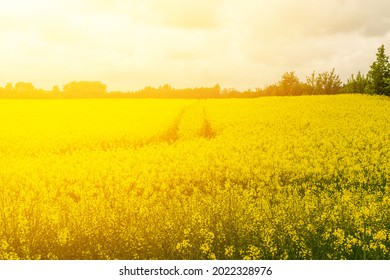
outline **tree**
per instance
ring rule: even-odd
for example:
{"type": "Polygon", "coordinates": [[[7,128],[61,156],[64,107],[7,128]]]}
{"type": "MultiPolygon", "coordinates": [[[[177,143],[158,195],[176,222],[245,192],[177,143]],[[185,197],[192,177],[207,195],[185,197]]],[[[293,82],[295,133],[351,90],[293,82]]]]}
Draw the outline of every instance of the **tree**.
{"type": "Polygon", "coordinates": [[[32,98],[36,97],[37,93],[36,89],[32,83],[28,82],[17,82],[15,85],[13,90],[15,97],[20,98],[32,98]]]}
{"type": "Polygon", "coordinates": [[[52,88],[51,93],[58,97],[61,93],[61,91],[58,85],[54,85],[52,88]]]}
{"type": "Polygon", "coordinates": [[[358,72],[356,76],[356,78],[353,74],[347,79],[347,83],[348,84],[344,85],[343,92],[348,93],[364,93],[366,89],[368,82],[367,77],[359,71],[358,72]]]}
{"type": "Polygon", "coordinates": [[[5,90],[9,92],[13,91],[14,89],[14,87],[12,83],[8,82],[5,87],[5,90]]]}
{"type": "Polygon", "coordinates": [[[342,82],[339,77],[340,76],[335,74],[335,70],[333,67],[332,71],[328,72],[326,71],[318,75],[317,85],[318,85],[320,91],[322,91],[322,94],[336,94],[340,92],[342,84],[342,82]]]}
{"type": "Polygon", "coordinates": [[[315,94],[316,86],[316,74],[314,70],[311,75],[306,77],[306,84],[310,90],[309,94],[315,94]]]}
{"type": "Polygon", "coordinates": [[[282,95],[286,95],[290,96],[295,95],[302,95],[302,89],[301,84],[298,77],[296,76],[294,71],[290,71],[292,72],[287,72],[283,74],[279,83],[279,87],[280,87],[282,95]]]}
{"type": "Polygon", "coordinates": [[[367,93],[374,94],[381,94],[385,95],[390,96],[390,68],[389,57],[385,53],[385,48],[382,44],[378,49],[376,56],[376,61],[373,62],[367,75],[368,83],[366,90],[367,93]]]}
{"type": "Polygon", "coordinates": [[[218,84],[217,84],[212,88],[210,90],[210,96],[208,97],[214,98],[218,98],[220,97],[221,89],[220,85],[218,84]]]}
{"type": "Polygon", "coordinates": [[[263,89],[257,89],[256,92],[250,94],[248,93],[246,94],[252,97],[265,96],[295,96],[299,95],[308,94],[307,86],[305,84],[301,83],[299,79],[296,75],[294,71],[289,72],[285,72],[282,76],[279,82],[267,86],[263,89]]]}
{"type": "Polygon", "coordinates": [[[102,82],[94,81],[78,81],[80,82],[73,81],[63,86],[63,89],[64,97],[79,98],[103,97],[106,93],[106,85],[101,83],[102,82]]]}
{"type": "Polygon", "coordinates": [[[18,82],[17,84],[16,82],[14,89],[16,92],[25,93],[29,93],[34,91],[35,89],[34,85],[32,83],[26,82],[18,82]]]}
{"type": "Polygon", "coordinates": [[[333,68],[331,72],[326,71],[316,75],[314,71],[311,75],[312,76],[307,77],[307,85],[311,90],[312,94],[336,94],[340,92],[342,87],[342,82],[339,77],[339,75],[335,74],[335,69],[333,68]]]}

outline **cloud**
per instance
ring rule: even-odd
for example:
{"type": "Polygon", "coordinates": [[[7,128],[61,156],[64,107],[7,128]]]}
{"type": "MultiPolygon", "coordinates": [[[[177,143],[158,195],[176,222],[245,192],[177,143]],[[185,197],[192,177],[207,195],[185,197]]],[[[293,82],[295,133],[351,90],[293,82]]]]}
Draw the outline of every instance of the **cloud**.
{"type": "Polygon", "coordinates": [[[156,17],[157,16],[162,23],[172,27],[185,28],[199,28],[204,29],[213,28],[218,25],[217,12],[221,1],[209,1],[189,0],[185,1],[179,0],[172,0],[170,1],[154,1],[151,7],[151,9],[156,17]]]}
{"type": "Polygon", "coordinates": [[[369,36],[383,35],[389,32],[390,20],[386,12],[390,10],[390,2],[383,0],[370,1],[356,0],[339,0],[319,1],[299,0],[295,1],[275,0],[266,4],[262,1],[254,2],[250,2],[250,4],[243,4],[233,1],[228,2],[230,6],[230,11],[227,15],[235,18],[234,23],[246,26],[256,32],[257,35],[265,39],[279,37],[289,38],[299,36],[311,37],[324,36],[338,34],[346,34],[354,32],[369,36]]]}
{"type": "MultiPolygon", "coordinates": [[[[280,75],[285,71],[296,70],[301,73],[303,78],[313,70],[324,71],[335,67],[337,72],[341,72],[343,78],[352,73],[348,71],[366,70],[371,62],[372,57],[378,45],[390,43],[388,39],[389,29],[389,19],[385,12],[390,9],[390,2],[380,0],[371,2],[363,1],[334,0],[321,2],[304,0],[290,1],[277,0],[275,1],[239,2],[231,0],[226,2],[224,10],[227,34],[227,49],[231,49],[231,53],[240,58],[242,65],[246,65],[255,71],[258,69],[259,73],[265,69],[266,73],[258,76],[267,76],[271,78],[276,73],[280,75]]],[[[267,77],[265,77],[263,84],[267,83],[267,77]]]]}
{"type": "Polygon", "coordinates": [[[390,20],[386,12],[390,10],[390,3],[386,0],[338,0],[320,1],[298,0],[294,1],[282,0],[267,1],[261,0],[172,0],[168,1],[152,0],[99,0],[17,1],[5,0],[0,2],[0,30],[2,34],[2,43],[0,47],[0,57],[2,64],[0,71],[3,80],[10,81],[25,76],[27,80],[44,84],[67,82],[71,79],[98,79],[107,83],[111,89],[136,89],[144,86],[168,83],[178,87],[209,85],[219,83],[223,86],[243,89],[275,82],[284,71],[294,70],[303,78],[314,70],[321,71],[330,70],[334,67],[344,77],[358,70],[366,71],[375,56],[376,48],[381,44],[390,45],[390,20]]]}

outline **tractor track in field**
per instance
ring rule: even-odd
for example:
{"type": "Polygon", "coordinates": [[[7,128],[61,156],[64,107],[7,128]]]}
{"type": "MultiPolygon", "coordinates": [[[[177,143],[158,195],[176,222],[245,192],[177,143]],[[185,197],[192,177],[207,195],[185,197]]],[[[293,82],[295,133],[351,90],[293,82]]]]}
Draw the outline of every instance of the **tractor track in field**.
{"type": "MultiPolygon", "coordinates": [[[[166,129],[150,137],[145,138],[138,141],[127,141],[124,138],[119,140],[113,147],[125,147],[142,148],[149,145],[163,143],[174,144],[179,141],[183,141],[188,140],[181,135],[181,130],[185,130],[187,125],[184,121],[184,117],[189,117],[188,115],[194,113],[194,111],[201,109],[201,120],[198,125],[197,131],[193,133],[190,137],[192,139],[200,138],[211,139],[216,137],[217,133],[212,124],[208,116],[207,110],[204,104],[193,104],[193,105],[184,107],[176,116],[166,129]],[[199,108],[200,105],[203,108],[199,108]]],[[[195,118],[200,116],[195,115],[194,116],[190,116],[190,119],[195,118]]]]}
{"type": "Polygon", "coordinates": [[[199,139],[197,138],[210,139],[215,138],[217,134],[208,116],[206,106],[198,103],[183,108],[176,116],[166,128],[152,136],[139,139],[131,139],[125,136],[117,137],[113,139],[102,139],[92,143],[85,143],[78,145],[74,145],[64,146],[52,151],[53,154],[71,154],[75,152],[86,151],[107,151],[119,149],[134,149],[143,148],[147,146],[164,143],[172,145],[180,141],[185,141],[189,139],[199,139]],[[191,131],[188,135],[183,135],[189,125],[195,126],[196,127],[195,131],[191,131]],[[188,123],[189,120],[198,123],[188,123]]]}
{"type": "MultiPolygon", "coordinates": [[[[185,114],[191,114],[191,110],[196,106],[202,106],[197,104],[185,108],[178,114],[168,128],[162,133],[154,136],[150,139],[149,143],[158,142],[166,142],[172,144],[180,140],[184,140],[180,134],[180,130],[184,125],[184,131],[186,125],[183,121],[185,114]]],[[[206,107],[203,105],[202,111],[201,122],[197,131],[197,132],[192,135],[192,139],[199,138],[203,138],[210,139],[215,138],[217,134],[215,130],[212,125],[207,113],[206,107]]]]}

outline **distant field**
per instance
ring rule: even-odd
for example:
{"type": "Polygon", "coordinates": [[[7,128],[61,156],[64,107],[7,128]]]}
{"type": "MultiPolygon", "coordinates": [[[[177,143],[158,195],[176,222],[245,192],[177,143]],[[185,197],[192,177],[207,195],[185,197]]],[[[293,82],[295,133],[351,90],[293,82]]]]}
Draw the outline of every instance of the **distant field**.
{"type": "Polygon", "coordinates": [[[362,95],[336,95],[338,96],[272,97],[254,99],[190,100],[116,99],[54,100],[0,100],[0,259],[390,259],[390,98],[362,95]]]}

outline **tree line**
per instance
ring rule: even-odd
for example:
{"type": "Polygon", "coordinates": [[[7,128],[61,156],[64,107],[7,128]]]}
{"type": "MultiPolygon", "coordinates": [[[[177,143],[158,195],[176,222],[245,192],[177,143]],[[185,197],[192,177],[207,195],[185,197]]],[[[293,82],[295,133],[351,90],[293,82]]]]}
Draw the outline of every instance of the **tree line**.
{"type": "Polygon", "coordinates": [[[335,72],[334,67],[331,71],[327,71],[320,73],[313,72],[307,77],[305,82],[301,82],[294,71],[284,73],[276,84],[269,85],[262,89],[257,89],[254,91],[249,90],[242,92],[232,89],[224,90],[221,94],[227,97],[245,97],[249,98],[253,97],[270,96],[288,96],[311,95],[326,95],[346,93],[357,93],[376,94],[390,96],[390,67],[389,58],[385,53],[385,48],[382,44],[378,49],[376,56],[376,60],[372,63],[367,74],[363,74],[359,71],[348,78],[346,83],[343,83],[340,78],[335,72]]]}
{"type": "Polygon", "coordinates": [[[5,87],[0,87],[0,98],[40,98],[44,99],[51,98],[162,98],[252,98],[266,96],[288,96],[311,95],[330,95],[344,93],[359,93],[376,94],[390,96],[390,67],[389,58],[385,53],[385,47],[381,44],[376,54],[376,59],[371,65],[367,74],[363,74],[359,71],[348,78],[346,83],[343,83],[340,78],[335,72],[334,68],[330,71],[318,73],[314,71],[307,77],[305,82],[301,82],[294,71],[287,72],[283,74],[278,82],[265,87],[253,90],[239,91],[235,89],[222,89],[218,84],[212,87],[203,87],[180,89],[175,89],[171,85],[167,84],[157,87],[146,87],[142,90],[125,92],[121,91],[114,91],[108,92],[106,85],[98,81],[73,81],[63,86],[61,90],[59,86],[53,86],[52,90],[44,90],[36,88],[32,83],[24,82],[19,82],[14,85],[8,82],[5,87]]]}

